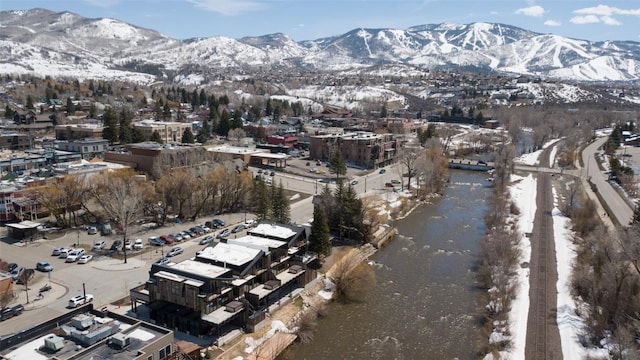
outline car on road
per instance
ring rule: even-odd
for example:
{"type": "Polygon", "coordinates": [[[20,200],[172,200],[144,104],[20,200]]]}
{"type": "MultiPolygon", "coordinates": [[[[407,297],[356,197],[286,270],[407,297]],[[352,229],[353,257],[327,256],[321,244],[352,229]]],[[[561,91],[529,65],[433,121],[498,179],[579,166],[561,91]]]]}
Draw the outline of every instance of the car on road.
{"type": "Polygon", "coordinates": [[[87,254],[83,254],[85,255],[80,256],[77,261],[78,264],[85,264],[92,260],[93,256],[94,255],[87,254]]]}
{"type": "Polygon", "coordinates": [[[358,183],[358,181],[357,180],[353,180],[349,183],[352,185],[357,185],[358,183]]]}
{"type": "Polygon", "coordinates": [[[167,257],[162,257],[155,261],[154,264],[161,265],[165,265],[171,262],[171,260],[167,257]]]}
{"type": "Polygon", "coordinates": [[[221,239],[226,237],[230,235],[231,234],[231,230],[229,229],[224,229],[224,230],[220,232],[217,236],[217,238],[221,239]]]}
{"type": "Polygon", "coordinates": [[[148,238],[148,240],[149,244],[157,246],[160,246],[165,244],[165,241],[162,239],[156,236],[152,236],[148,238]]]}
{"type": "Polygon", "coordinates": [[[94,296],[90,294],[85,294],[87,295],[77,295],[69,299],[68,303],[68,307],[71,308],[75,308],[81,305],[82,305],[93,302],[94,296]]]}
{"type": "Polygon", "coordinates": [[[106,246],[106,242],[103,240],[99,240],[94,243],[92,247],[93,250],[101,250],[106,246]]]}
{"type": "Polygon", "coordinates": [[[21,303],[12,307],[6,307],[1,310],[0,315],[0,320],[4,321],[5,320],[15,316],[19,315],[24,311],[24,307],[21,303]]]}
{"type": "Polygon", "coordinates": [[[394,184],[390,182],[386,182],[385,185],[385,187],[394,187],[394,184]]]}
{"type": "Polygon", "coordinates": [[[79,257],[81,257],[85,253],[84,249],[76,249],[70,252],[69,252],[65,260],[65,262],[73,262],[77,261],[79,257]]]}
{"type": "Polygon", "coordinates": [[[98,230],[97,231],[97,227],[93,226],[88,228],[88,234],[91,235],[97,234],[98,230]]]}
{"type": "Polygon", "coordinates": [[[231,233],[237,233],[246,229],[246,226],[243,224],[239,224],[232,228],[231,233]]]}
{"type": "Polygon", "coordinates": [[[43,272],[48,272],[53,271],[53,266],[48,263],[49,262],[43,261],[38,261],[36,265],[36,270],[43,272]]]}
{"type": "Polygon", "coordinates": [[[390,181],[392,185],[393,184],[395,185],[399,185],[401,184],[400,180],[394,179],[390,181]]]}
{"type": "Polygon", "coordinates": [[[180,254],[183,253],[183,249],[180,247],[175,247],[171,249],[166,253],[166,257],[172,257],[180,254]]]}
{"type": "Polygon", "coordinates": [[[384,169],[380,169],[379,172],[379,174],[383,174],[386,173],[386,169],[382,168],[384,169]]]}
{"type": "Polygon", "coordinates": [[[136,239],[134,242],[133,249],[137,250],[141,250],[144,246],[142,239],[136,239]]]}
{"type": "Polygon", "coordinates": [[[199,245],[203,245],[208,244],[214,241],[214,237],[212,235],[208,235],[199,240],[199,245]]]}

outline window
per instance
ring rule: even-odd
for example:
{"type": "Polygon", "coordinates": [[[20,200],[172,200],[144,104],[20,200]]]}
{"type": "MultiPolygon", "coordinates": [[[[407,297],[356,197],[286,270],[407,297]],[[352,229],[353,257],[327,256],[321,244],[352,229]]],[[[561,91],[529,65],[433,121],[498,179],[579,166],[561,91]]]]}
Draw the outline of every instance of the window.
{"type": "Polygon", "coordinates": [[[159,353],[159,357],[161,360],[166,358],[166,354],[165,349],[160,349],[159,353]]]}
{"type": "Polygon", "coordinates": [[[164,348],[159,350],[159,356],[160,360],[162,360],[171,355],[171,343],[164,348]]]}

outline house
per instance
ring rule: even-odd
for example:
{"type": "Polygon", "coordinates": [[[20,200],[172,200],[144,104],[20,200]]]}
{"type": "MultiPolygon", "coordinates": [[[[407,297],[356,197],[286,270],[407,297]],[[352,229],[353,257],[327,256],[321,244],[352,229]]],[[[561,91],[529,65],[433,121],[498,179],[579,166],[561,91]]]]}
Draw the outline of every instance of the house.
{"type": "Polygon", "coordinates": [[[33,124],[36,122],[36,118],[37,116],[35,111],[33,110],[28,110],[26,111],[18,111],[14,114],[13,119],[14,123],[18,125],[21,124],[33,124]]]}
{"type": "Polygon", "coordinates": [[[69,152],[80,153],[82,159],[87,160],[95,158],[103,158],[105,153],[108,149],[109,141],[105,139],[89,138],[66,141],[61,141],[56,143],[58,149],[69,152]]]}
{"type": "Polygon", "coordinates": [[[33,141],[31,135],[28,133],[8,132],[0,133],[0,149],[17,150],[24,150],[29,149],[33,147],[33,141]]]}

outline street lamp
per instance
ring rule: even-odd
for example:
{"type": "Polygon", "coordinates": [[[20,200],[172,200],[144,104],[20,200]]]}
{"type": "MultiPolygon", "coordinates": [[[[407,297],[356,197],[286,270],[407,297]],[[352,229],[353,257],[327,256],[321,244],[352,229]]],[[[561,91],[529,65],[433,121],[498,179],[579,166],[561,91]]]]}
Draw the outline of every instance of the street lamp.
{"type": "Polygon", "coordinates": [[[129,220],[130,211],[128,209],[125,214],[125,218],[122,225],[123,225],[123,242],[122,246],[123,246],[124,262],[126,265],[127,261],[127,250],[126,246],[127,232],[127,227],[129,220]]]}

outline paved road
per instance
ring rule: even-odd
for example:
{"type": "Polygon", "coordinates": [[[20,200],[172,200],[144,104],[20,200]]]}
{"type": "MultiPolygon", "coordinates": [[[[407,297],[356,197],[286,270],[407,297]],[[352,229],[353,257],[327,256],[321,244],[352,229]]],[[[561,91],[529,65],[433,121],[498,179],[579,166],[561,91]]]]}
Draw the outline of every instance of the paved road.
{"type": "Polygon", "coordinates": [[[599,170],[595,156],[598,148],[608,140],[604,137],[596,140],[587,146],[582,153],[583,162],[585,165],[585,173],[586,178],[590,178],[592,182],[596,185],[597,190],[605,201],[610,210],[610,216],[615,217],[618,223],[623,226],[627,226],[633,217],[633,209],[628,204],[612,186],[607,180],[608,176],[599,170]]]}

